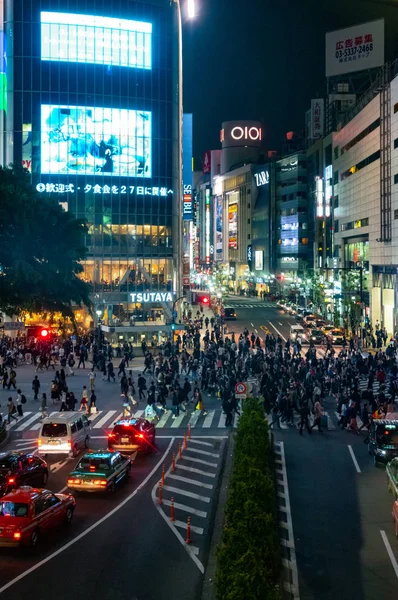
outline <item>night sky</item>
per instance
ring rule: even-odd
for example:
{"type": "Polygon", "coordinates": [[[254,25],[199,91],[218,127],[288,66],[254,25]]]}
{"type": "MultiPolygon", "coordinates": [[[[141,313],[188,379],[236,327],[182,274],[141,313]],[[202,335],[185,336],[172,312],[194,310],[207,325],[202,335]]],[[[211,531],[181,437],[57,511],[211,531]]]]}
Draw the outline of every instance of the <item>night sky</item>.
{"type": "MultiPolygon", "coordinates": [[[[304,130],[304,114],[310,107],[310,99],[325,94],[325,32],[384,17],[386,32],[386,59],[398,58],[398,0],[381,2],[365,0],[259,0],[197,0],[198,14],[195,22],[184,22],[184,111],[194,113],[194,155],[199,160],[204,150],[220,148],[219,135],[222,121],[237,119],[259,119],[265,121],[268,148],[279,148],[281,140],[288,130],[300,131],[304,130]]],[[[201,168],[197,159],[195,168],[201,168]]]]}

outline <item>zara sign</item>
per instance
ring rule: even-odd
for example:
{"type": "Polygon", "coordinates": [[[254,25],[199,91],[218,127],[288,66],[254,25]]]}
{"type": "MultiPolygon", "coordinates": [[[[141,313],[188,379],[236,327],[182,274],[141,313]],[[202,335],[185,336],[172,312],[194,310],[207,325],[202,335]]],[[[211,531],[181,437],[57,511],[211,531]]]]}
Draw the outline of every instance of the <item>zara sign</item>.
{"type": "Polygon", "coordinates": [[[269,172],[267,171],[262,171],[254,174],[256,182],[256,186],[259,187],[265,185],[269,183],[269,172]]]}
{"type": "Polygon", "coordinates": [[[253,121],[229,121],[222,124],[220,140],[222,143],[222,148],[235,147],[261,147],[263,136],[263,131],[261,122],[253,121]]]}

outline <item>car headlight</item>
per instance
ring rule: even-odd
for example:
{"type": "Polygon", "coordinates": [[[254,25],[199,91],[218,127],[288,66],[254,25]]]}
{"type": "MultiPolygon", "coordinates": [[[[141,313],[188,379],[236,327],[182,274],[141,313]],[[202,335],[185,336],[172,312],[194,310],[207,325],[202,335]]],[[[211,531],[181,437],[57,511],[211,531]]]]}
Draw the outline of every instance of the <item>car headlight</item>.
{"type": "Polygon", "coordinates": [[[381,449],[376,449],[376,453],[383,455],[386,455],[386,451],[381,449]]]}

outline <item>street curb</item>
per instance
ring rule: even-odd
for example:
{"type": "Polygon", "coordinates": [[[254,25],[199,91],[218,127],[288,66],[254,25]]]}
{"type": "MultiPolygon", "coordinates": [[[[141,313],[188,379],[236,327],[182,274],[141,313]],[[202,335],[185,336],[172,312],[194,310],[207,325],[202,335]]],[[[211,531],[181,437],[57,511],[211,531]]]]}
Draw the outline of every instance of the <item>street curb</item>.
{"type": "Polygon", "coordinates": [[[8,430],[6,430],[6,435],[4,440],[0,442],[0,448],[2,448],[8,444],[10,435],[8,430]]]}
{"type": "Polygon", "coordinates": [[[212,535],[209,541],[210,545],[209,555],[205,572],[201,600],[216,600],[216,587],[215,582],[217,551],[222,539],[225,519],[225,509],[227,497],[229,493],[229,482],[232,472],[235,443],[235,436],[231,434],[225,444],[224,455],[219,480],[219,493],[216,511],[215,512],[212,535]]]}

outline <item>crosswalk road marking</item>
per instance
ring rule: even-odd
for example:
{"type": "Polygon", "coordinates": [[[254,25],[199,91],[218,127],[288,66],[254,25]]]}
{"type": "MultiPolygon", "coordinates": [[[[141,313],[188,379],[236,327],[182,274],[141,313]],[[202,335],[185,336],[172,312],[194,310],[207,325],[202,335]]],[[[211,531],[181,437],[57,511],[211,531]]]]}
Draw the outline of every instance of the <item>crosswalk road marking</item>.
{"type": "Polygon", "coordinates": [[[95,429],[103,427],[108,420],[114,415],[118,412],[115,410],[110,410],[112,411],[107,411],[105,415],[97,422],[94,424],[92,428],[95,429]]]}
{"type": "Polygon", "coordinates": [[[181,413],[179,416],[174,419],[171,425],[172,428],[176,428],[180,427],[186,415],[185,413],[181,413]]]}
{"type": "Polygon", "coordinates": [[[195,427],[201,413],[199,410],[195,410],[192,414],[190,418],[189,423],[191,425],[191,429],[195,427]]]}
{"type": "Polygon", "coordinates": [[[161,418],[159,422],[157,423],[156,427],[159,428],[163,428],[171,415],[172,415],[172,411],[170,410],[168,410],[161,418]]]}
{"type": "MultiPolygon", "coordinates": [[[[16,426],[21,419],[19,416],[18,421],[17,421],[13,419],[8,426],[8,429],[10,429],[16,426]]],[[[31,412],[25,412],[22,418],[22,419],[31,414],[31,412]]],[[[17,417],[17,413],[15,413],[14,416],[17,417]]]]}
{"type": "Polygon", "coordinates": [[[203,428],[210,428],[215,414],[215,410],[211,410],[205,418],[203,425],[203,428]]]}
{"type": "MultiPolygon", "coordinates": [[[[15,431],[19,432],[24,430],[35,421],[41,417],[41,413],[37,413],[32,416],[26,421],[22,424],[17,427],[15,431]]],[[[24,416],[27,416],[27,413],[25,413],[24,416]]]]}
{"type": "Polygon", "coordinates": [[[275,304],[268,303],[264,303],[260,302],[255,304],[251,304],[243,303],[235,302],[237,303],[231,303],[231,307],[232,306],[237,309],[242,308],[276,308],[275,304]]]}
{"type": "MultiPolygon", "coordinates": [[[[172,419],[173,412],[169,410],[162,415],[158,423],[154,423],[157,429],[166,428],[187,428],[190,422],[191,428],[202,429],[218,428],[221,429],[226,429],[225,421],[226,417],[221,408],[209,410],[208,415],[203,415],[202,411],[197,411],[181,413],[176,419],[172,419]]],[[[93,433],[103,428],[112,427],[115,422],[123,418],[123,413],[116,410],[103,410],[88,416],[93,433]]],[[[26,410],[23,417],[19,419],[18,423],[11,423],[9,428],[18,433],[37,432],[40,428],[42,424],[41,412],[34,413],[26,410]]],[[[144,418],[145,410],[137,410],[132,416],[138,418],[144,418]]],[[[237,427],[239,420],[239,415],[233,413],[233,427],[237,427]]],[[[50,417],[60,411],[54,411],[48,414],[50,417]]]]}

